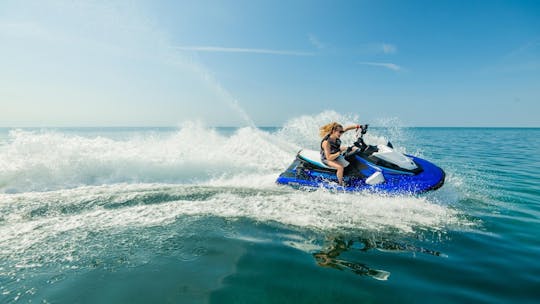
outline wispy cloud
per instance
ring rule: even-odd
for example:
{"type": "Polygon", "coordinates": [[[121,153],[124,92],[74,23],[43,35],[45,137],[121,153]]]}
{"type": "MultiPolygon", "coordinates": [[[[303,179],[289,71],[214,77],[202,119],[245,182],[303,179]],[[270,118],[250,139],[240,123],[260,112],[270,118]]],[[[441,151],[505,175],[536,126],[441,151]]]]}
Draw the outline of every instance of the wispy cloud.
{"type": "Polygon", "coordinates": [[[397,52],[397,48],[396,46],[391,44],[384,43],[380,46],[384,54],[392,54],[397,52]]]}
{"type": "Polygon", "coordinates": [[[55,38],[53,34],[49,31],[47,31],[44,27],[34,23],[28,22],[14,22],[10,23],[0,22],[0,34],[9,36],[28,37],[33,37],[45,39],[49,40],[53,40],[55,38]]]}
{"type": "Polygon", "coordinates": [[[318,37],[313,34],[308,34],[308,38],[311,44],[317,48],[317,49],[321,49],[325,48],[325,46],[318,38],[318,37]]]}
{"type": "Polygon", "coordinates": [[[393,63],[379,62],[357,62],[358,64],[363,65],[373,66],[386,68],[395,71],[400,71],[404,69],[400,66],[393,63]]]}
{"type": "Polygon", "coordinates": [[[398,52],[398,49],[396,45],[390,43],[386,43],[374,42],[373,43],[369,43],[362,45],[362,51],[369,53],[378,54],[382,54],[389,55],[394,54],[398,52]]]}
{"type": "Polygon", "coordinates": [[[512,72],[519,72],[540,70],[540,37],[534,37],[534,38],[514,49],[510,52],[502,56],[499,61],[494,63],[484,69],[490,73],[495,71],[507,73],[512,72]]]}
{"type": "Polygon", "coordinates": [[[535,37],[535,38],[522,45],[517,48],[516,48],[506,55],[505,58],[514,58],[532,55],[537,55],[540,48],[540,37],[535,37]]]}
{"type": "Polygon", "coordinates": [[[311,56],[315,54],[308,52],[295,51],[283,50],[265,49],[249,48],[237,48],[227,47],[205,46],[176,46],[175,49],[182,51],[210,52],[233,53],[249,53],[262,54],[277,55],[300,56],[311,56]]]}

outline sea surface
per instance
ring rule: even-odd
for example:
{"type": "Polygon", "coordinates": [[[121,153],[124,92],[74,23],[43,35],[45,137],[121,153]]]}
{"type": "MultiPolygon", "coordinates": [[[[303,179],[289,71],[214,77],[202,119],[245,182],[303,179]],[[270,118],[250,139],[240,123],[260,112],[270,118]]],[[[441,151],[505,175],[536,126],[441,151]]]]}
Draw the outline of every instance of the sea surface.
{"type": "MultiPolygon", "coordinates": [[[[353,194],[324,190],[302,191],[275,184],[275,179],[293,160],[297,151],[303,147],[315,148],[319,145],[318,126],[328,122],[318,116],[302,116],[274,128],[213,128],[193,121],[174,128],[0,128],[0,303],[538,303],[540,294],[540,129],[506,128],[409,128],[386,125],[371,128],[366,138],[367,143],[383,143],[389,140],[401,151],[428,159],[444,169],[447,175],[444,187],[426,194],[393,196],[366,192],[353,194]]],[[[353,142],[354,132],[344,134],[344,144],[353,142]]],[[[337,117],[347,124],[347,117],[337,117]]]]}

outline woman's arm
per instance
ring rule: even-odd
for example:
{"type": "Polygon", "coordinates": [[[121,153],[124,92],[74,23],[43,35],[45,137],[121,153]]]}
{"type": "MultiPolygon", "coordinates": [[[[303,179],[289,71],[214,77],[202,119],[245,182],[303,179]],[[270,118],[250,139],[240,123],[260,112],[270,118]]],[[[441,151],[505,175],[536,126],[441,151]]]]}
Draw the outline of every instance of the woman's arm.
{"type": "Polygon", "coordinates": [[[345,128],[344,131],[347,131],[360,128],[360,125],[358,124],[354,124],[356,125],[351,125],[345,128]]]}

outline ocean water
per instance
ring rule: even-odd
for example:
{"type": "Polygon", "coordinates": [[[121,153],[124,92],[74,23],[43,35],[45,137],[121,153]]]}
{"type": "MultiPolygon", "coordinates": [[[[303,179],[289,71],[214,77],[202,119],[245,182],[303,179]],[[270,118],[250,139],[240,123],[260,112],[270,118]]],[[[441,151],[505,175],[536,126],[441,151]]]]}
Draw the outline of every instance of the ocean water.
{"type": "MultiPolygon", "coordinates": [[[[0,129],[0,303],[426,303],[537,303],[540,296],[540,129],[458,128],[400,128],[389,125],[372,128],[366,139],[368,143],[391,141],[401,151],[423,157],[442,167],[447,174],[445,186],[436,191],[417,196],[392,196],[369,193],[336,193],[323,190],[306,192],[276,185],[274,180],[289,164],[300,147],[318,147],[317,126],[324,124],[328,118],[320,115],[299,117],[277,128],[211,128],[198,123],[187,123],[175,128],[86,128],[0,129]]],[[[352,134],[345,134],[345,143],[352,141],[352,134]]],[[[336,117],[345,123],[353,120],[347,117],[336,117]]]]}

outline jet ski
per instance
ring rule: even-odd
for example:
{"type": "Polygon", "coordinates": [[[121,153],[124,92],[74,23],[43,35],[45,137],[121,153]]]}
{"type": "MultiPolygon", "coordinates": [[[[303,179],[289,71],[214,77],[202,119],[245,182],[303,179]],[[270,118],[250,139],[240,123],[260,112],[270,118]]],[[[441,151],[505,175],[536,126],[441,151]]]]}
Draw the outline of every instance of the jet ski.
{"type": "Polygon", "coordinates": [[[385,145],[367,145],[364,141],[363,137],[367,132],[369,125],[361,125],[357,132],[357,138],[353,145],[342,154],[350,164],[345,167],[343,180],[345,185],[341,186],[337,184],[336,169],[325,165],[321,160],[320,151],[305,149],[299,151],[291,165],[277,178],[276,183],[303,189],[314,189],[323,188],[349,192],[355,192],[370,191],[388,193],[397,193],[417,194],[438,189],[444,184],[445,172],[433,163],[415,156],[403,154],[395,150],[390,142],[385,145]]]}

